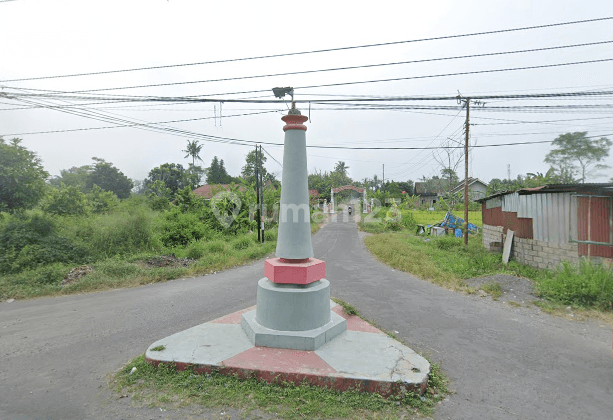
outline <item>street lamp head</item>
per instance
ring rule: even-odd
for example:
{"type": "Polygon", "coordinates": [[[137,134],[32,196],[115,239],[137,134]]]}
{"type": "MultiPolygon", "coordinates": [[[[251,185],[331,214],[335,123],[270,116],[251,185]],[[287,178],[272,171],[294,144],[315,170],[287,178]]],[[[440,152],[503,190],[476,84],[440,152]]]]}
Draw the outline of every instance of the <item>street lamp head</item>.
{"type": "Polygon", "coordinates": [[[272,89],[275,96],[276,97],[282,99],[284,96],[289,94],[292,98],[292,102],[293,100],[294,91],[292,87],[277,87],[272,89]]]}

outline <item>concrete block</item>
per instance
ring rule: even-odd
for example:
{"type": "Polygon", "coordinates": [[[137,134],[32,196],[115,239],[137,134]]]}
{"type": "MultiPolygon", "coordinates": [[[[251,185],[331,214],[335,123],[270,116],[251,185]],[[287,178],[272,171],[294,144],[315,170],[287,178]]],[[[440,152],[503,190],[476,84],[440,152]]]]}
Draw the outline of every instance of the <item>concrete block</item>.
{"type": "Polygon", "coordinates": [[[346,319],[332,311],[329,311],[329,317],[330,321],[321,327],[309,330],[297,331],[293,331],[277,330],[265,327],[258,323],[256,317],[256,310],[242,314],[241,325],[251,343],[256,346],[309,351],[315,350],[333,339],[347,330],[347,323],[346,319]]]}
{"type": "Polygon", "coordinates": [[[536,256],[533,258],[533,262],[534,261],[538,263],[541,263],[545,260],[540,256],[536,256]]]}
{"type": "Polygon", "coordinates": [[[265,275],[271,282],[287,284],[308,284],[325,278],[325,262],[319,259],[311,258],[307,262],[295,263],[285,262],[279,258],[265,260],[265,275]]]}
{"type": "Polygon", "coordinates": [[[330,283],[325,279],[304,285],[271,283],[266,277],[258,281],[256,318],[258,323],[263,326],[274,330],[291,331],[302,331],[316,329],[330,322],[330,283]]]}

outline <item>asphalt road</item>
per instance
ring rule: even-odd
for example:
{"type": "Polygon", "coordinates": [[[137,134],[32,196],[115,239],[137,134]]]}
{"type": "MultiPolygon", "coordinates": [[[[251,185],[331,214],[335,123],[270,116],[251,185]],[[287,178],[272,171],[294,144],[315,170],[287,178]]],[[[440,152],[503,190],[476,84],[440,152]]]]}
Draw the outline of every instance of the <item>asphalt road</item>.
{"type": "MultiPolygon", "coordinates": [[[[394,332],[409,345],[439,363],[452,382],[453,394],[436,409],[435,419],[613,419],[613,359],[611,353],[611,327],[592,322],[573,322],[547,315],[534,308],[517,308],[487,299],[454,293],[385,266],[373,259],[362,243],[353,220],[340,216],[320,230],[313,238],[316,257],[325,260],[333,295],[355,305],[364,316],[386,329],[394,332]]],[[[105,377],[144,351],[152,342],[182,330],[255,304],[256,283],[263,275],[263,262],[259,262],[213,275],[108,292],[0,304],[0,420],[118,419],[191,418],[192,412],[130,407],[130,398],[116,399],[108,390],[105,377]]],[[[214,410],[202,412],[202,416],[238,416],[232,412],[220,413],[214,410]]]]}

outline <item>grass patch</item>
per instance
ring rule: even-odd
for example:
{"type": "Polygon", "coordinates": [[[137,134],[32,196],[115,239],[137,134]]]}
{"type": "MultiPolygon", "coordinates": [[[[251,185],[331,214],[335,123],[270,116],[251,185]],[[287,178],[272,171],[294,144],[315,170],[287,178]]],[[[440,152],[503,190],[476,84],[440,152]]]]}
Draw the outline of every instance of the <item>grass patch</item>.
{"type": "Polygon", "coordinates": [[[359,311],[353,306],[339,299],[333,298],[332,299],[332,300],[343,308],[343,312],[348,315],[356,316],[360,316],[359,311]]]}
{"type": "MultiPolygon", "coordinates": [[[[174,364],[163,364],[156,367],[146,363],[144,356],[139,356],[127,364],[111,378],[111,387],[120,395],[131,395],[134,402],[151,407],[174,407],[179,408],[194,405],[199,405],[209,408],[230,407],[242,410],[245,416],[256,410],[272,416],[288,419],[298,418],[389,419],[401,419],[416,415],[431,415],[437,403],[450,393],[447,387],[447,382],[438,365],[430,361],[431,369],[426,391],[420,396],[411,392],[403,396],[384,398],[377,394],[362,393],[355,390],[341,391],[331,390],[306,384],[285,383],[278,385],[260,381],[254,378],[240,379],[236,376],[223,376],[216,372],[204,375],[196,374],[192,370],[176,371],[174,364]]],[[[333,299],[352,315],[359,315],[354,306],[337,299],[333,299]]]]}
{"type": "Polygon", "coordinates": [[[165,346],[164,345],[160,345],[155,347],[154,347],[150,350],[153,351],[157,352],[165,350],[165,346]]]}
{"type": "Polygon", "coordinates": [[[62,295],[131,287],[157,282],[161,282],[184,277],[200,276],[246,264],[253,260],[262,258],[274,251],[277,241],[268,241],[263,244],[257,243],[253,238],[255,234],[247,233],[234,238],[226,243],[221,239],[216,239],[210,242],[201,242],[197,245],[191,244],[186,247],[166,249],[156,253],[150,252],[126,256],[117,256],[89,264],[93,268],[93,272],[66,286],[61,285],[62,280],[75,265],[59,263],[44,266],[14,274],[0,276],[0,298],[5,299],[11,298],[22,299],[45,296],[62,295]],[[173,267],[147,268],[144,262],[159,255],[169,255],[174,253],[179,258],[194,258],[196,262],[188,267],[173,267]],[[199,258],[195,258],[199,253],[203,250],[199,258]]]}
{"type": "Polygon", "coordinates": [[[502,288],[500,284],[496,282],[486,282],[488,283],[484,283],[481,287],[481,291],[482,290],[490,295],[495,300],[500,298],[502,294],[502,288]]]}
{"type": "MultiPolygon", "coordinates": [[[[447,211],[410,210],[403,210],[403,216],[405,212],[411,214],[417,224],[432,225],[437,223],[443,221],[447,211]]],[[[480,227],[482,226],[482,211],[469,211],[468,222],[480,227]]],[[[464,219],[464,210],[460,211],[453,211],[452,213],[457,217],[464,219]]]]}
{"type": "Polygon", "coordinates": [[[369,233],[377,234],[386,232],[385,225],[382,221],[376,219],[374,220],[362,220],[358,223],[358,227],[363,231],[369,233]]]}
{"type": "Polygon", "coordinates": [[[468,247],[464,246],[463,239],[452,236],[432,237],[424,237],[411,235],[404,233],[390,233],[382,235],[375,235],[365,238],[365,244],[374,255],[381,261],[397,269],[431,281],[442,286],[449,287],[454,289],[468,291],[469,286],[462,280],[496,274],[508,274],[529,278],[542,276],[541,271],[515,263],[503,264],[499,254],[493,254],[484,249],[479,235],[470,237],[468,247]]]}
{"type": "Polygon", "coordinates": [[[146,362],[143,356],[139,356],[121,369],[112,379],[111,385],[119,395],[130,395],[134,403],[150,407],[174,407],[179,408],[194,405],[200,405],[208,408],[223,407],[230,407],[242,410],[245,415],[257,410],[269,415],[287,419],[302,418],[338,418],[363,419],[402,418],[417,412],[428,414],[441,394],[430,395],[430,392],[437,392],[440,379],[437,367],[432,364],[433,380],[425,395],[421,397],[410,393],[402,399],[394,398],[386,399],[377,394],[360,393],[352,390],[341,392],[303,384],[285,383],[281,385],[270,384],[252,378],[240,379],[235,376],[224,376],[214,372],[206,375],[199,375],[190,370],[177,371],[173,364],[163,364],[156,368],[146,362]]]}
{"type": "MultiPolygon", "coordinates": [[[[483,248],[480,235],[470,236],[468,248],[463,245],[463,239],[450,236],[436,237],[422,237],[402,232],[369,236],[363,240],[372,254],[383,263],[444,287],[468,293],[475,293],[476,289],[470,287],[464,280],[472,278],[498,274],[504,274],[531,279],[534,283],[537,294],[546,301],[538,304],[543,311],[555,314],[564,314],[563,309],[569,305],[577,312],[581,312],[584,317],[597,318],[613,325],[613,271],[583,260],[577,266],[564,262],[558,270],[543,270],[512,261],[505,265],[501,262],[500,254],[491,253],[483,248]]],[[[500,298],[502,291],[499,284],[487,284],[480,287],[495,299],[500,298]]]]}
{"type": "Polygon", "coordinates": [[[586,260],[581,260],[578,266],[565,262],[555,271],[537,284],[537,288],[541,296],[564,305],[574,305],[579,307],[594,308],[605,310],[613,310],[613,271],[604,267],[590,263],[586,260]]]}

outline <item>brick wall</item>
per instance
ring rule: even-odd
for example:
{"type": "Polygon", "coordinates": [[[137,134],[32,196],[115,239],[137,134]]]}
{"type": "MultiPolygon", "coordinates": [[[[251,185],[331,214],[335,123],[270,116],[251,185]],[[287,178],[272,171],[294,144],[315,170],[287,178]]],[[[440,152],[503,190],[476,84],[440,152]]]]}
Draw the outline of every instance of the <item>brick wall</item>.
{"type": "MultiPolygon", "coordinates": [[[[562,260],[567,260],[574,264],[578,263],[579,257],[577,243],[558,244],[523,238],[514,237],[511,255],[511,259],[521,263],[540,268],[556,268],[562,260]]],[[[491,243],[496,242],[504,242],[507,234],[503,234],[503,227],[499,226],[492,226],[483,224],[483,244],[486,249],[491,249],[491,243]]]]}

